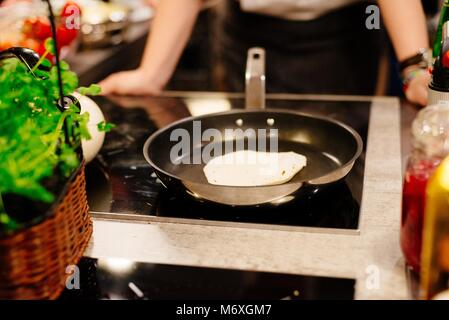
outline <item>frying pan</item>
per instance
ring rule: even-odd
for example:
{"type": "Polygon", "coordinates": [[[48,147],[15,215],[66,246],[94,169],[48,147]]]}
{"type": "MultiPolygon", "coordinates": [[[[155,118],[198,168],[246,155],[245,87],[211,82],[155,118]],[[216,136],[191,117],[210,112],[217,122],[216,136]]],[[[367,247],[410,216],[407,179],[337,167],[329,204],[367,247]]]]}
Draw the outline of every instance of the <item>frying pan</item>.
{"type": "MultiPolygon", "coordinates": [[[[246,95],[246,110],[237,110],[187,118],[174,123],[154,133],[144,144],[144,155],[165,187],[179,193],[186,193],[199,200],[234,206],[255,206],[269,203],[276,204],[292,201],[299,196],[304,197],[304,192],[297,192],[308,185],[313,185],[316,193],[317,187],[339,181],[349,173],[363,149],[362,139],[355,130],[340,122],[329,118],[286,110],[277,110],[263,109],[265,100],[264,93],[264,50],[259,48],[249,49],[246,77],[247,88],[246,95]],[[207,145],[216,143],[224,146],[230,138],[224,134],[227,129],[257,130],[262,129],[269,133],[265,141],[268,145],[271,138],[278,139],[278,152],[293,151],[306,156],[308,164],[290,182],[278,185],[254,187],[239,187],[221,186],[209,184],[203,172],[205,163],[193,164],[192,158],[194,154],[201,154],[207,145]],[[224,138],[216,141],[191,141],[187,151],[183,151],[177,160],[191,160],[176,165],[171,158],[171,151],[179,141],[170,137],[177,128],[188,132],[190,137],[194,136],[194,122],[201,124],[201,133],[210,128],[218,130],[224,138]]],[[[245,137],[240,136],[234,139],[244,139],[243,143],[248,142],[245,137]]]]}

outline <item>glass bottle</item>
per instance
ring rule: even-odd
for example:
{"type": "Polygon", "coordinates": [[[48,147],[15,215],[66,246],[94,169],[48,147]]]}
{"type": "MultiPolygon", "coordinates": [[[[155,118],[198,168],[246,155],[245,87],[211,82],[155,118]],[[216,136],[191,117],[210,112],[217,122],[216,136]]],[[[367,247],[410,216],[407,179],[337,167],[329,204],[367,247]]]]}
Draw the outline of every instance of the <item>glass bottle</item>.
{"type": "Polygon", "coordinates": [[[449,105],[443,104],[438,104],[426,108],[420,111],[412,126],[413,142],[413,150],[408,162],[404,178],[401,231],[400,238],[401,246],[406,262],[415,272],[420,272],[420,267],[423,223],[425,206],[425,192],[428,181],[436,168],[449,153],[449,105]]]}
{"type": "Polygon", "coordinates": [[[429,180],[426,192],[426,202],[423,237],[422,259],[420,297],[423,299],[448,299],[449,279],[449,156],[441,164],[429,180]]]}
{"type": "Polygon", "coordinates": [[[433,53],[433,57],[436,58],[440,53],[442,44],[443,30],[443,26],[448,20],[449,22],[449,0],[445,0],[442,7],[438,26],[434,43],[433,53]]]}

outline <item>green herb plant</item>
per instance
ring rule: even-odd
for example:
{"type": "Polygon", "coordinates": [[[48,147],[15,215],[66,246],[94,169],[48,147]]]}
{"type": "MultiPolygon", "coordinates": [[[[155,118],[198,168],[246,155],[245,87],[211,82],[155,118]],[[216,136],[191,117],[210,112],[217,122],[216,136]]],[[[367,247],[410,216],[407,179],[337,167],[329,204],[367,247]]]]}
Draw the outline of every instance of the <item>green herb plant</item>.
{"type": "MultiPolygon", "coordinates": [[[[18,228],[18,224],[5,210],[1,194],[16,194],[37,201],[50,203],[56,200],[55,195],[51,193],[43,186],[42,181],[55,174],[67,177],[79,166],[80,161],[77,151],[80,147],[81,139],[91,139],[87,126],[89,119],[89,113],[80,114],[80,109],[74,104],[70,105],[63,113],[58,109],[59,91],[56,67],[52,65],[45,57],[55,50],[51,39],[46,41],[46,52],[35,67],[31,71],[21,62],[17,59],[7,59],[0,63],[0,231],[13,231],[18,228]],[[44,66],[48,71],[44,71],[39,66],[44,66]],[[64,132],[68,132],[68,138],[64,132]]],[[[70,95],[76,90],[85,95],[95,95],[100,93],[99,85],[93,85],[87,88],[78,88],[78,76],[69,69],[67,62],[61,61],[63,88],[64,95],[70,95]]],[[[111,129],[111,124],[99,123],[99,130],[107,131],[111,129]]]]}

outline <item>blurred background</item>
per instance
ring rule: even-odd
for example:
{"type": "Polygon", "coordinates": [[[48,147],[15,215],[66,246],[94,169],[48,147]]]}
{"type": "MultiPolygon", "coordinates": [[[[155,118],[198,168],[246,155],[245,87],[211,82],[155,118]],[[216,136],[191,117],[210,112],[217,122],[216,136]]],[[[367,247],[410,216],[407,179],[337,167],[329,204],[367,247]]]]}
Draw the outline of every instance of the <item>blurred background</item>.
{"type": "MultiPolygon", "coordinates": [[[[113,72],[132,69],[138,66],[143,52],[148,32],[151,32],[150,23],[155,11],[149,0],[111,0],[107,1],[95,0],[51,0],[60,21],[65,15],[70,14],[78,7],[81,13],[81,20],[72,22],[79,25],[79,29],[65,31],[63,26],[58,26],[58,39],[62,56],[80,76],[81,84],[97,82],[113,72]]],[[[221,2],[229,0],[215,0],[209,2],[200,15],[195,27],[193,34],[167,89],[181,91],[218,91],[223,90],[215,79],[217,72],[213,54],[217,41],[215,26],[223,14],[221,2]]],[[[39,53],[43,52],[43,41],[50,33],[45,4],[39,0],[0,0],[0,50],[13,46],[22,46],[31,48],[39,53]]],[[[402,85],[397,72],[397,63],[384,27],[380,32],[384,33],[382,47],[382,62],[379,68],[381,82],[377,94],[402,96],[402,85]]],[[[439,9],[441,5],[441,0],[422,0],[428,19],[429,34],[432,41],[437,27],[439,9]]]]}

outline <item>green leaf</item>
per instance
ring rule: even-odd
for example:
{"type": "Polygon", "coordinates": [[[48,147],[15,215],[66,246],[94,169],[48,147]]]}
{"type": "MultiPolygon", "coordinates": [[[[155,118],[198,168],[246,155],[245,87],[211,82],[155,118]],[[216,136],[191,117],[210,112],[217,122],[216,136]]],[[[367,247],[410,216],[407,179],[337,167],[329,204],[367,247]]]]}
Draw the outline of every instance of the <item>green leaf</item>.
{"type": "Polygon", "coordinates": [[[18,226],[15,220],[14,220],[5,213],[0,213],[0,225],[4,225],[8,231],[12,231],[16,230],[18,226]]]}
{"type": "Polygon", "coordinates": [[[69,64],[65,61],[61,60],[60,63],[60,65],[61,69],[65,71],[70,70],[70,68],[69,64]]]}
{"type": "MultiPolygon", "coordinates": [[[[48,72],[37,69],[30,73],[27,67],[18,59],[13,58],[0,61],[0,194],[15,194],[35,200],[50,203],[54,200],[56,195],[49,192],[44,186],[48,178],[55,174],[67,177],[78,167],[79,161],[77,151],[80,146],[81,139],[90,139],[88,127],[89,113],[79,114],[78,108],[73,105],[63,113],[57,107],[56,102],[59,96],[57,69],[52,66],[48,72]],[[69,141],[66,140],[64,126],[68,123],[69,141]]],[[[78,76],[69,69],[69,65],[63,62],[61,72],[65,94],[72,94],[78,85],[78,76]]],[[[14,219],[6,213],[0,201],[0,230],[11,230],[16,227],[14,219]]],[[[80,90],[85,94],[98,94],[100,90],[99,86],[94,85],[80,90]]],[[[104,131],[109,131],[115,126],[103,121],[98,127],[104,131]]],[[[39,61],[44,66],[51,66],[47,59],[43,58],[39,61]]],[[[52,41],[47,41],[46,46],[52,51],[52,41]]]]}
{"type": "Polygon", "coordinates": [[[43,59],[41,63],[41,65],[47,68],[51,68],[52,64],[51,63],[48,59],[43,59]]]}
{"type": "Polygon", "coordinates": [[[44,43],[44,46],[47,52],[52,53],[50,54],[55,55],[55,47],[54,40],[51,38],[47,38],[44,43]]]}
{"type": "Polygon", "coordinates": [[[114,124],[103,121],[99,123],[98,123],[97,127],[99,131],[104,132],[109,132],[117,126],[114,124]]]}
{"type": "Polygon", "coordinates": [[[90,132],[89,131],[87,127],[89,121],[89,117],[90,117],[89,113],[85,112],[86,113],[81,114],[79,118],[78,117],[79,130],[81,138],[85,140],[90,140],[91,138],[90,132]]]}
{"type": "Polygon", "coordinates": [[[34,73],[37,77],[42,78],[48,78],[48,72],[38,69],[34,71],[34,73]]]}
{"type": "Polygon", "coordinates": [[[62,79],[64,87],[64,92],[65,94],[69,94],[73,93],[78,86],[78,78],[76,74],[74,72],[70,71],[63,71],[62,74],[62,79]]]}
{"type": "Polygon", "coordinates": [[[83,95],[88,95],[95,96],[100,94],[101,92],[101,88],[100,86],[96,84],[93,84],[88,87],[82,87],[78,88],[78,92],[83,95]]]}

